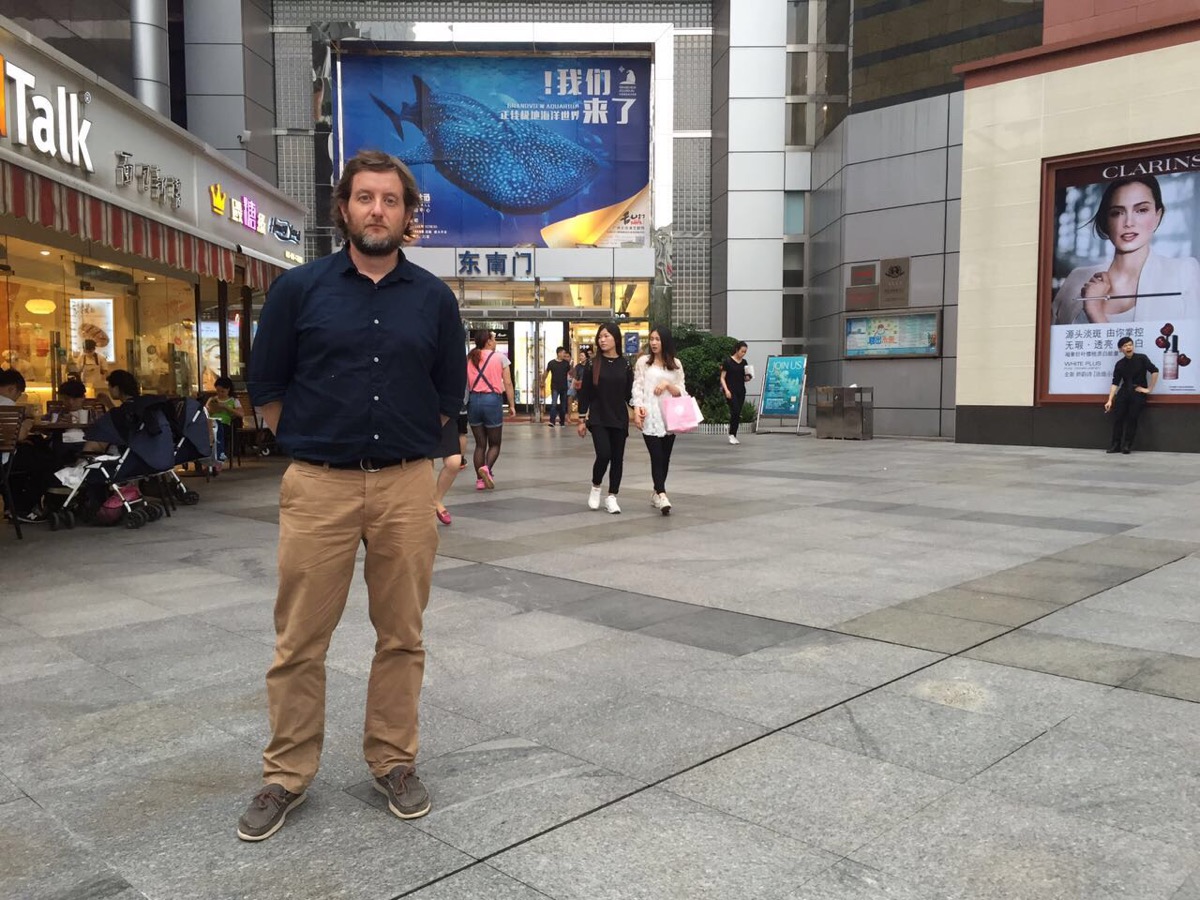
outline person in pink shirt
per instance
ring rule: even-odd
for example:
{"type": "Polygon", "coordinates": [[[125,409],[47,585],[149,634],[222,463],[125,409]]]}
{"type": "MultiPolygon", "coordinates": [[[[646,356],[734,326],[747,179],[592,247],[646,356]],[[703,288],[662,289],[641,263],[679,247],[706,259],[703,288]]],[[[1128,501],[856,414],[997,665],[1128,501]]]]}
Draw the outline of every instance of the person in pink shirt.
{"type": "Polygon", "coordinates": [[[494,468],[501,449],[503,417],[503,400],[506,395],[510,409],[515,410],[515,399],[510,363],[506,356],[498,351],[494,332],[485,329],[476,331],[472,336],[474,347],[468,355],[467,363],[468,405],[468,424],[475,439],[473,460],[477,475],[476,490],[494,489],[494,468]]]}

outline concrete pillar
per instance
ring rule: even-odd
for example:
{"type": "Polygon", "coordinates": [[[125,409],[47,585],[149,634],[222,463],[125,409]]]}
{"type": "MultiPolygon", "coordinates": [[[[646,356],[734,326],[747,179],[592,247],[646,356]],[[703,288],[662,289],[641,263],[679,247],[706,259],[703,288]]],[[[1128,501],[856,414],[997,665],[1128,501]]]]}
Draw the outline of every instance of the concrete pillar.
{"type": "Polygon", "coordinates": [[[167,0],[131,0],[130,11],[133,79],[135,96],[145,104],[167,118],[171,117],[171,107],[167,18],[167,0]]]}

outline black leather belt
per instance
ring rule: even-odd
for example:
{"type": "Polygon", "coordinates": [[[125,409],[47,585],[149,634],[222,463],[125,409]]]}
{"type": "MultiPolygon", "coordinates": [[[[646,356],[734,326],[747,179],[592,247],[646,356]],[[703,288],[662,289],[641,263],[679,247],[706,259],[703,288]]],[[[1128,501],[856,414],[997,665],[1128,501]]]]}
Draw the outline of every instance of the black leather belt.
{"type": "Polygon", "coordinates": [[[311,465],[338,470],[361,470],[367,472],[376,472],[389,467],[425,460],[424,456],[418,456],[403,459],[381,460],[367,458],[345,462],[333,462],[312,460],[299,457],[292,457],[296,461],[311,465]]]}

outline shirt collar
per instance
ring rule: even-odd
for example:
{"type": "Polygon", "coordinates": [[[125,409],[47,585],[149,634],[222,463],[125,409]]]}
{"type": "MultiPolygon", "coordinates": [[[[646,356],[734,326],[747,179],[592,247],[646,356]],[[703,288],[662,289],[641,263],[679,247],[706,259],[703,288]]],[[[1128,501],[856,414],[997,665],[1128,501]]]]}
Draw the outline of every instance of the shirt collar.
{"type": "MultiPolygon", "coordinates": [[[[410,282],[414,280],[413,265],[400,250],[397,265],[377,283],[381,285],[390,283],[397,280],[410,282]]],[[[354,263],[349,251],[349,243],[345,243],[338,253],[337,270],[343,274],[361,274],[354,263]]]]}

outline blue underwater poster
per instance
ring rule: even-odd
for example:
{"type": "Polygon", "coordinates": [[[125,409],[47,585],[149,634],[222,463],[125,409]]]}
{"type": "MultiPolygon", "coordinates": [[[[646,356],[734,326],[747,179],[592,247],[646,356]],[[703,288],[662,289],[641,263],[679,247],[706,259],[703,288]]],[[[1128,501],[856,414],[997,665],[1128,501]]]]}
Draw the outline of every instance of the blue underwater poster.
{"type": "Polygon", "coordinates": [[[343,55],[338,63],[335,117],[336,170],[359,149],[380,149],[398,156],[412,168],[424,197],[419,215],[420,245],[513,247],[650,246],[650,59],[615,57],[502,57],[343,55]]]}
{"type": "Polygon", "coordinates": [[[770,356],[767,363],[760,408],[760,416],[787,418],[798,416],[804,393],[806,362],[806,355],[788,357],[780,356],[770,356]]]}

